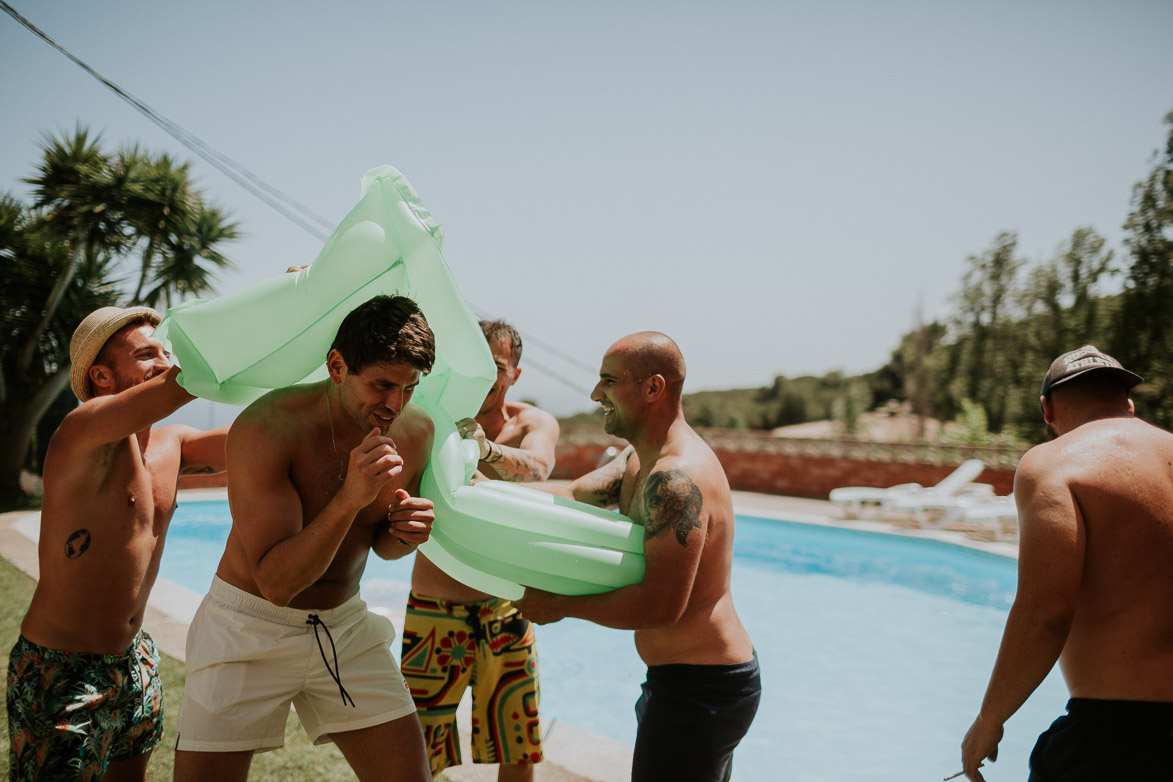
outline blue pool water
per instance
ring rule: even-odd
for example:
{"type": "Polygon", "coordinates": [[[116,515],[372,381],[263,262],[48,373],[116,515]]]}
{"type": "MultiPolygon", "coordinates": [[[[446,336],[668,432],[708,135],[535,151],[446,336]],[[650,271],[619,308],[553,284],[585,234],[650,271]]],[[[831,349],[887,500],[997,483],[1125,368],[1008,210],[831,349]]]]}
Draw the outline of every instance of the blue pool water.
{"type": "MultiPolygon", "coordinates": [[[[960,769],[959,744],[980,703],[1016,585],[1015,563],[1003,557],[933,541],[739,516],[737,524],[733,586],[735,603],[760,655],[764,692],[757,719],[735,756],[734,777],[742,782],[874,780],[880,782],[940,779],[960,769]]],[[[570,620],[538,628],[543,714],[572,725],[631,744],[635,733],[634,704],[644,672],[628,633],[570,620]]],[[[162,576],[202,594],[207,590],[229,529],[227,502],[183,502],[173,521],[162,563],[162,576]]],[[[1068,695],[1056,670],[1007,725],[999,760],[984,772],[990,782],[1024,779],[1033,740],[1061,711],[1068,695]]],[[[372,557],[362,584],[363,596],[375,611],[401,612],[413,559],[385,562],[372,557]]]]}

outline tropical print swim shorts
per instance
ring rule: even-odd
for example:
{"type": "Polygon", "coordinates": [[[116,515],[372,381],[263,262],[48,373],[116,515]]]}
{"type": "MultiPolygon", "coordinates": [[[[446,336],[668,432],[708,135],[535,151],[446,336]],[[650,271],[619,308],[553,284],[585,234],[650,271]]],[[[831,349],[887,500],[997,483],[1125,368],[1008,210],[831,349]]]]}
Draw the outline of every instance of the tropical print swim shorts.
{"type": "Polygon", "coordinates": [[[160,742],[163,732],[162,684],[159,675],[159,655],[151,636],[141,630],[126,653],[107,655],[64,652],[39,646],[21,636],[11,650],[7,679],[7,702],[10,748],[10,780],[94,780],[103,777],[110,762],[128,759],[152,750],[160,742]]]}

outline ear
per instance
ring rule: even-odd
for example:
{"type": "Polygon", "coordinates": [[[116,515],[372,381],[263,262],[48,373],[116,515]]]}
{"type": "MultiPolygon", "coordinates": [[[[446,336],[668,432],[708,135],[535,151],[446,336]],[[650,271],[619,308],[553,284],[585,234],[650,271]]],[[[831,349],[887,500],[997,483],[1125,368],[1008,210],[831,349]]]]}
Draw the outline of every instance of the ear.
{"type": "Polygon", "coordinates": [[[654,374],[644,379],[643,385],[644,399],[648,402],[653,402],[662,397],[666,390],[667,384],[665,378],[659,374],[654,374]]]}
{"type": "Polygon", "coordinates": [[[521,367],[515,367],[511,375],[511,378],[509,384],[511,386],[515,384],[519,378],[521,373],[521,367]]]}
{"type": "Polygon", "coordinates": [[[1043,414],[1045,422],[1049,424],[1053,423],[1054,415],[1054,409],[1052,400],[1045,396],[1040,396],[1040,402],[1042,406],[1043,414]]]}
{"type": "Polygon", "coordinates": [[[1135,416],[1135,408],[1133,400],[1129,397],[1127,401],[1128,410],[1129,414],[1135,416]]]}
{"type": "Polygon", "coordinates": [[[114,389],[114,378],[113,373],[110,368],[100,364],[94,364],[88,369],[88,374],[95,396],[101,395],[108,392],[112,393],[114,389]]]}
{"type": "Polygon", "coordinates": [[[326,366],[330,377],[336,384],[340,384],[348,370],[346,363],[339,351],[335,349],[331,349],[327,355],[326,366]]]}

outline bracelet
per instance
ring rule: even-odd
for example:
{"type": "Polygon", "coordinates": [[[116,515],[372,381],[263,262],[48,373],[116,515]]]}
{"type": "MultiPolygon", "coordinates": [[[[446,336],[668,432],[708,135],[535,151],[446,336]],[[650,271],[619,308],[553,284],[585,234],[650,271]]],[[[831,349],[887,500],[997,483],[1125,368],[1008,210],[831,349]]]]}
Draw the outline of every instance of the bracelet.
{"type": "Polygon", "coordinates": [[[500,446],[493,441],[489,441],[489,454],[482,460],[487,464],[492,464],[501,461],[504,456],[503,452],[500,446]]]}

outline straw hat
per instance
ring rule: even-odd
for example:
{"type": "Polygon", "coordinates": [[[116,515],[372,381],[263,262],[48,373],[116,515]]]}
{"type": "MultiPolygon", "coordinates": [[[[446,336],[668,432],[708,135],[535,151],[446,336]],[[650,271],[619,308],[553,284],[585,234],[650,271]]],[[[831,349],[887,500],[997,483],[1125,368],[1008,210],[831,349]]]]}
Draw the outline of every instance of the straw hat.
{"type": "Polygon", "coordinates": [[[71,373],[70,378],[71,387],[78,399],[84,402],[93,396],[87,372],[110,337],[133,320],[145,316],[153,326],[157,326],[163,317],[151,307],[139,306],[125,308],[110,306],[98,309],[86,317],[73,333],[70,344],[71,373]]]}

